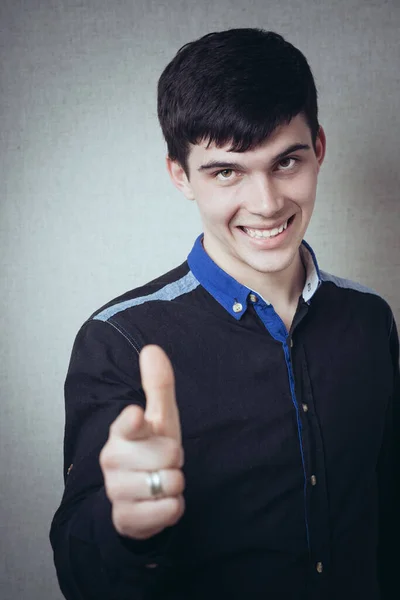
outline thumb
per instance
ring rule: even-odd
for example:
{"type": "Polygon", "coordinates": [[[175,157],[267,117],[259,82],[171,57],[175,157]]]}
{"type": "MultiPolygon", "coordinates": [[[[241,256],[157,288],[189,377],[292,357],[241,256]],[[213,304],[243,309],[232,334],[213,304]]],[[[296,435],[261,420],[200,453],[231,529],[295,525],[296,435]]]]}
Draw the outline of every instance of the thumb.
{"type": "Polygon", "coordinates": [[[152,427],[155,434],[173,438],[181,444],[181,431],[178,407],[176,401],[174,372],[170,361],[165,352],[159,346],[153,345],[148,345],[143,348],[139,357],[139,361],[142,384],[146,397],[146,402],[145,419],[152,427]]]}

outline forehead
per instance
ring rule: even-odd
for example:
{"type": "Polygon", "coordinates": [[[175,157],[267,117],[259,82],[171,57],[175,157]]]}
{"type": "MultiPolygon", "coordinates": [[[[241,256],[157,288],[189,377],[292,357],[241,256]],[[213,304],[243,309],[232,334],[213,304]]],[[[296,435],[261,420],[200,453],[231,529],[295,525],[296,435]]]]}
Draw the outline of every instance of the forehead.
{"type": "Polygon", "coordinates": [[[289,123],[278,126],[266,140],[260,145],[255,148],[242,152],[234,152],[230,151],[231,143],[228,143],[222,147],[217,147],[214,143],[208,144],[207,139],[198,144],[190,144],[188,158],[189,167],[195,168],[207,160],[219,160],[228,159],[231,161],[236,160],[241,163],[257,161],[259,159],[263,161],[269,160],[282,152],[288,147],[297,143],[311,145],[311,133],[303,115],[296,115],[289,123]]]}

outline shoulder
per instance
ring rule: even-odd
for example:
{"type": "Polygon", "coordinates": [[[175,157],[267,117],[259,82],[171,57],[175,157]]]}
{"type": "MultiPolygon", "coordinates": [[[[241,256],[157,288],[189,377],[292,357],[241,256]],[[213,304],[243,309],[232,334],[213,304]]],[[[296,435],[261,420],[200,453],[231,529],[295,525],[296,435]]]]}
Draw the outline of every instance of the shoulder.
{"type": "Polygon", "coordinates": [[[114,298],[98,309],[87,320],[106,321],[119,314],[139,306],[157,301],[170,301],[178,297],[195,289],[199,284],[191,272],[187,262],[186,261],[179,266],[149,282],[136,288],[130,290],[119,296],[114,298]]]}
{"type": "Polygon", "coordinates": [[[322,283],[329,283],[333,284],[336,288],[356,291],[365,294],[369,294],[375,296],[381,297],[378,292],[358,282],[349,279],[343,278],[325,271],[320,271],[320,279],[322,283]]]}
{"type": "Polygon", "coordinates": [[[82,324],[76,337],[75,345],[90,344],[96,343],[101,346],[124,344],[123,338],[138,351],[148,340],[148,335],[152,338],[155,331],[161,331],[166,315],[171,323],[171,316],[177,312],[174,300],[178,300],[182,305],[182,298],[188,295],[198,287],[199,283],[192,273],[186,260],[179,266],[138,287],[132,289],[114,298],[93,312],[82,324]]]}
{"type": "Polygon", "coordinates": [[[374,289],[368,287],[357,281],[345,278],[320,270],[320,286],[325,293],[324,296],[330,299],[327,300],[335,304],[340,303],[343,310],[346,307],[352,308],[353,314],[364,314],[373,320],[380,314],[387,322],[390,329],[393,322],[393,313],[391,308],[384,296],[374,289]]]}

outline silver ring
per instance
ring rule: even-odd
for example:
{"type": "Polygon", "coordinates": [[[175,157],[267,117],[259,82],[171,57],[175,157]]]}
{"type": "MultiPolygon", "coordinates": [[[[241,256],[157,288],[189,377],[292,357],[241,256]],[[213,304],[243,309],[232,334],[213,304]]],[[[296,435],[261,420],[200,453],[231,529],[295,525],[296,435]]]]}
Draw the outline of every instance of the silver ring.
{"type": "Polygon", "coordinates": [[[161,495],[163,495],[164,491],[162,486],[160,472],[158,471],[154,471],[147,474],[147,482],[149,486],[150,490],[150,495],[153,497],[157,497],[161,495]]]}

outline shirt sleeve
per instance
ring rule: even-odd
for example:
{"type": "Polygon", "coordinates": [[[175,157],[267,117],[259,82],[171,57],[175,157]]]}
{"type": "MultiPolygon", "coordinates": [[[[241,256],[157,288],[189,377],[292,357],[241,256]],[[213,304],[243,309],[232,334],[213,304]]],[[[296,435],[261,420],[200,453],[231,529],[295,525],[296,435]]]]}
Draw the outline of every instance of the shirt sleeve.
{"type": "Polygon", "coordinates": [[[378,465],[379,515],[379,528],[380,534],[378,552],[378,569],[382,596],[382,600],[393,600],[400,597],[400,581],[398,573],[398,566],[400,558],[400,427],[400,383],[399,360],[399,342],[398,333],[395,321],[392,316],[392,322],[389,341],[390,345],[390,352],[393,368],[393,393],[388,409],[384,439],[378,465]]]}
{"type": "Polygon", "coordinates": [[[162,562],[167,549],[171,527],[146,541],[133,540],[119,535],[113,525],[111,517],[111,504],[105,493],[104,483],[99,461],[100,452],[108,438],[109,427],[123,409],[131,403],[145,407],[145,397],[140,385],[140,375],[138,363],[139,345],[108,322],[91,320],[83,325],[75,340],[65,384],[65,402],[66,414],[64,444],[64,478],[65,488],[60,505],[51,523],[50,539],[54,554],[54,561],[60,588],[67,600],[108,600],[112,598],[138,600],[147,597],[153,586],[157,586],[157,580],[162,569],[148,567],[162,562]]]}

